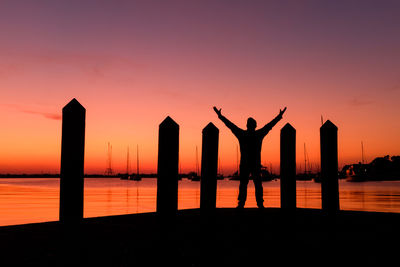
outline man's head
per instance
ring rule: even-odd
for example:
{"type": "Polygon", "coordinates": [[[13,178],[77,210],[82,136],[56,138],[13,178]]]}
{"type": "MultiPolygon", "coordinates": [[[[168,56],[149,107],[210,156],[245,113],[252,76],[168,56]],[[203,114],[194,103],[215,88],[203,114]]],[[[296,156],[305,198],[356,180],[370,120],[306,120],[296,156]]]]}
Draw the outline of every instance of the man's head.
{"type": "Polygon", "coordinates": [[[254,131],[256,129],[257,125],[256,120],[250,117],[249,117],[247,121],[247,130],[250,131],[254,131]]]}

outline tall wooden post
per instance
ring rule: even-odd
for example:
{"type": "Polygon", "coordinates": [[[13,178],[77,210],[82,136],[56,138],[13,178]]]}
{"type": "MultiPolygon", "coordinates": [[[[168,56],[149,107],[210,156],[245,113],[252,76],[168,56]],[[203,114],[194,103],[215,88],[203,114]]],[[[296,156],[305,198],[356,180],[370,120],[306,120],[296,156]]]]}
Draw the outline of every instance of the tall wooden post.
{"type": "Polygon", "coordinates": [[[216,207],[217,180],[218,162],[218,154],[219,132],[218,128],[214,124],[210,123],[202,130],[202,147],[201,170],[201,183],[200,202],[200,206],[201,210],[208,211],[213,211],[216,207]]]}
{"type": "Polygon", "coordinates": [[[157,212],[160,214],[167,214],[172,215],[176,213],[178,206],[178,177],[179,155],[179,125],[168,116],[159,126],[158,162],[157,181],[157,212]]]}
{"type": "Polygon", "coordinates": [[[327,120],[320,128],[320,137],[321,159],[321,185],[322,205],[322,209],[328,212],[335,212],[339,210],[339,202],[338,179],[338,150],[337,133],[338,129],[331,121],[327,120]]]}
{"type": "Polygon", "coordinates": [[[84,157],[85,135],[85,120],[86,110],[74,97],[62,110],[62,133],[61,156],[60,185],[60,199],[59,218],[61,222],[70,223],[75,223],[80,221],[83,219],[84,185],[84,157]]]}
{"type": "Polygon", "coordinates": [[[280,140],[280,171],[281,179],[280,177],[281,193],[281,208],[286,209],[290,209],[294,210],[296,207],[296,130],[288,123],[281,129],[280,140]]]}

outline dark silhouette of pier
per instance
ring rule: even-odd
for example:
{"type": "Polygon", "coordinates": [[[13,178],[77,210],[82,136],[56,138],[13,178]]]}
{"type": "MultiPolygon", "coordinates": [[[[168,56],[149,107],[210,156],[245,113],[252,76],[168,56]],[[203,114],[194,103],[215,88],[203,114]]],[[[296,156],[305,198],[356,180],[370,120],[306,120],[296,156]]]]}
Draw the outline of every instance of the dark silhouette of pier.
{"type": "Polygon", "coordinates": [[[244,209],[239,212],[235,209],[221,209],[217,208],[212,216],[203,214],[200,209],[178,211],[173,221],[167,223],[155,213],[136,214],[83,219],[80,225],[68,230],[58,222],[39,223],[16,226],[0,227],[0,236],[1,266],[282,266],[295,264],[317,266],[329,264],[333,266],[353,265],[357,266],[370,265],[385,266],[397,261],[400,218],[400,214],[346,211],[339,211],[333,219],[328,217],[323,210],[298,209],[290,216],[282,209],[277,208],[253,209],[244,209]]]}
{"type": "Polygon", "coordinates": [[[60,221],[13,226],[0,227],[0,266],[194,266],[247,266],[299,264],[311,265],[374,264],[383,265],[397,259],[397,243],[400,237],[400,214],[388,213],[340,211],[338,187],[337,127],[329,120],[320,128],[321,144],[321,168],[322,210],[296,208],[296,152],[296,129],[288,123],[281,130],[281,208],[251,209],[228,209],[216,208],[216,189],[219,131],[211,122],[203,130],[200,209],[177,210],[178,191],[179,137],[179,125],[169,116],[159,126],[157,201],[157,212],[150,213],[90,218],[83,218],[83,173],[85,129],[85,108],[74,99],[63,110],[60,197],[60,221]]]}

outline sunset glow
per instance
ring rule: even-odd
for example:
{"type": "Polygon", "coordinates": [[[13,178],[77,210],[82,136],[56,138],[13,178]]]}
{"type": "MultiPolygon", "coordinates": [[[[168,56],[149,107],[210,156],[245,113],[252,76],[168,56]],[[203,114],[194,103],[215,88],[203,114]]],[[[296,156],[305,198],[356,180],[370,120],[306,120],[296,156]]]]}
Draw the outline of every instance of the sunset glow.
{"type": "Polygon", "coordinates": [[[136,170],[136,146],[139,146],[140,168],[144,173],[155,172],[157,168],[158,125],[169,114],[180,126],[180,164],[183,173],[195,169],[196,145],[201,154],[201,131],[211,121],[220,129],[219,153],[222,173],[232,173],[236,168],[236,139],[217,117],[211,107],[219,106],[225,116],[244,129],[249,116],[256,118],[259,128],[272,120],[284,106],[288,106],[284,117],[266,137],[263,144],[262,163],[273,167],[274,173],[279,171],[279,131],[288,121],[297,130],[297,162],[299,166],[304,162],[304,142],[313,168],[319,167],[319,129],[322,117],[330,120],[338,126],[339,150],[339,165],[361,161],[361,142],[363,142],[367,161],[386,155],[400,155],[399,99],[400,95],[400,22],[398,1],[369,1],[361,3],[357,1],[335,1],[326,6],[319,1],[254,1],[249,4],[245,1],[162,1],[156,3],[152,1],[66,1],[62,4],[56,1],[1,1],[0,6],[0,119],[0,173],[22,173],[59,172],[61,143],[61,110],[72,98],[76,98],[86,109],[85,173],[104,173],[107,161],[107,142],[113,146],[112,167],[117,172],[125,172],[127,147],[131,150],[131,170],[136,170]]]}

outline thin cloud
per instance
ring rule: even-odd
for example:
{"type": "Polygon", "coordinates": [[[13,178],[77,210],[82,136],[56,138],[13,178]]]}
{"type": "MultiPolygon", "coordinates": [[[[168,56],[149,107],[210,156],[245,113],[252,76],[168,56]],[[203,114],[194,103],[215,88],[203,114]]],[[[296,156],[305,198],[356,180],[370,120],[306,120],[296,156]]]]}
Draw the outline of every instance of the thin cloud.
{"type": "Polygon", "coordinates": [[[24,107],[20,105],[16,104],[0,104],[0,107],[5,107],[8,109],[14,110],[15,111],[24,113],[28,114],[37,115],[41,116],[47,119],[56,120],[61,120],[62,118],[61,114],[60,113],[41,111],[35,109],[45,109],[42,107],[34,107],[36,108],[30,107],[24,107]]]}
{"type": "Polygon", "coordinates": [[[55,120],[61,120],[62,118],[63,117],[59,114],[54,113],[44,112],[29,110],[21,110],[21,112],[29,114],[38,115],[43,116],[45,118],[55,120]]]}

